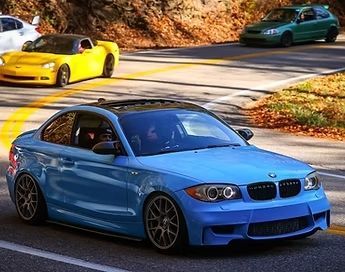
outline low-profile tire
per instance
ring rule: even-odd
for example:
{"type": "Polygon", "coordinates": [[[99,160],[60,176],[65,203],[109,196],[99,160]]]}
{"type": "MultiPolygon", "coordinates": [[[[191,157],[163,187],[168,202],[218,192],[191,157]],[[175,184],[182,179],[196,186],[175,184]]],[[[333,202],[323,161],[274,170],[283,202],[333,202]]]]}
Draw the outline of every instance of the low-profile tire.
{"type": "Polygon", "coordinates": [[[337,28],[333,27],[331,27],[328,31],[326,35],[325,41],[328,43],[334,43],[336,40],[339,33],[337,28]]]}
{"type": "Polygon", "coordinates": [[[15,204],[19,217],[24,221],[29,224],[36,225],[41,223],[45,221],[47,217],[47,210],[46,203],[44,199],[43,195],[37,183],[31,176],[27,174],[23,174],[17,179],[15,186],[15,204]]]}
{"type": "Polygon", "coordinates": [[[281,37],[280,42],[281,46],[286,47],[290,47],[292,45],[293,41],[293,37],[291,32],[284,32],[281,37]]]}
{"type": "Polygon", "coordinates": [[[146,234],[151,244],[161,253],[173,253],[183,249],[186,245],[188,238],[186,224],[182,213],[175,201],[165,194],[154,194],[147,202],[144,208],[144,221],[146,234]]]}
{"type": "Polygon", "coordinates": [[[115,59],[113,55],[112,54],[108,54],[105,59],[104,64],[102,76],[106,78],[108,78],[112,77],[114,71],[115,59]]]}
{"type": "Polygon", "coordinates": [[[56,82],[56,86],[61,87],[62,87],[66,86],[69,82],[70,74],[70,72],[69,68],[67,64],[62,64],[59,69],[57,75],[56,82]]]}

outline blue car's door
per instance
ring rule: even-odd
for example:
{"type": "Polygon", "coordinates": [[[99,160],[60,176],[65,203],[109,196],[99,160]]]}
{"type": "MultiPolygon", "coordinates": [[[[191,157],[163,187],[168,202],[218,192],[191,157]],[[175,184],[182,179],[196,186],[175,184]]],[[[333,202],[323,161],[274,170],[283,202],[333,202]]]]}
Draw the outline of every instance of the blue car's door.
{"type": "Polygon", "coordinates": [[[90,150],[69,147],[60,155],[61,165],[61,185],[64,189],[65,201],[65,209],[77,215],[91,217],[95,219],[104,220],[110,222],[122,221],[122,217],[126,216],[128,212],[127,207],[127,168],[128,160],[126,156],[102,155],[96,154],[90,150]]]}
{"type": "Polygon", "coordinates": [[[105,134],[110,135],[110,140],[114,140],[116,136],[113,129],[107,120],[97,115],[93,115],[89,113],[79,113],[72,135],[72,142],[71,146],[65,148],[60,154],[61,176],[61,185],[64,189],[64,209],[81,221],[87,220],[90,224],[94,219],[93,224],[97,224],[97,220],[109,222],[120,222],[126,220],[128,214],[127,195],[127,173],[128,157],[123,155],[104,155],[96,154],[91,150],[94,144],[101,141],[108,140],[105,134]]]}

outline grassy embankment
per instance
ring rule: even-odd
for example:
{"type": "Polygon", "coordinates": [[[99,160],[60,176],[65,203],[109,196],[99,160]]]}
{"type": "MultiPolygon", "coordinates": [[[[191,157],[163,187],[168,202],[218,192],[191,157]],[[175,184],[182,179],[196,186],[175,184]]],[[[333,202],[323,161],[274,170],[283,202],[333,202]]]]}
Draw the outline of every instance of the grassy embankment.
{"type": "Polygon", "coordinates": [[[284,89],[269,96],[263,98],[256,103],[247,112],[253,123],[261,127],[278,129],[294,133],[314,136],[324,138],[331,138],[337,140],[345,141],[345,73],[339,73],[337,74],[318,77],[295,85],[284,89]]]}

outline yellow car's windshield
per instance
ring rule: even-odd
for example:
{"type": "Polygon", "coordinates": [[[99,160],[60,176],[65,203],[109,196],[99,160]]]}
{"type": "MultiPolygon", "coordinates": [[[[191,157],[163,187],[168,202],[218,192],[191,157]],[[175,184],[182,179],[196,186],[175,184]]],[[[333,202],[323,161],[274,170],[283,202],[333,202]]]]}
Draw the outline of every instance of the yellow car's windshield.
{"type": "Polygon", "coordinates": [[[77,53],[76,44],[76,40],[71,38],[62,38],[58,36],[51,36],[47,35],[49,36],[43,36],[34,41],[33,43],[26,47],[23,51],[28,52],[38,52],[45,53],[62,54],[66,55],[75,54],[77,53]]]}

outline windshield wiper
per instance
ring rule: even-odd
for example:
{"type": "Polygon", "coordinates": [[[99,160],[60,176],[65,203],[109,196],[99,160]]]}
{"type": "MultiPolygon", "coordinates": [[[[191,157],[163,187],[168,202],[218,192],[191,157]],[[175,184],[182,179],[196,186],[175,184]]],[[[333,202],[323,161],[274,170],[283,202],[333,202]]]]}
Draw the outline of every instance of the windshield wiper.
{"type": "Polygon", "coordinates": [[[219,144],[209,145],[205,148],[214,148],[223,147],[238,146],[242,146],[238,143],[228,143],[226,144],[219,144]]]}

